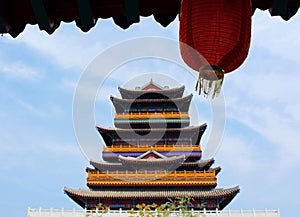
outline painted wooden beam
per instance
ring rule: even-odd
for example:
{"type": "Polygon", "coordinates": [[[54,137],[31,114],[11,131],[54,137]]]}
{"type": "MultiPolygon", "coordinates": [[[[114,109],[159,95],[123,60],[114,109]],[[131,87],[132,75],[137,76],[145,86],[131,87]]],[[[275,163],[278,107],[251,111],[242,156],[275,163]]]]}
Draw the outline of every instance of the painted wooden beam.
{"type": "Polygon", "coordinates": [[[274,0],[274,1],[271,11],[271,15],[273,16],[277,16],[277,15],[281,16],[285,16],[287,12],[287,8],[289,0],[274,0]]]}
{"type": "Polygon", "coordinates": [[[31,2],[31,6],[33,10],[34,14],[35,17],[39,26],[40,30],[44,30],[47,32],[52,32],[52,26],[50,23],[50,21],[45,8],[43,0],[30,0],[31,2]]]}
{"type": "Polygon", "coordinates": [[[125,2],[125,6],[127,22],[128,24],[137,23],[140,21],[139,3],[139,1],[137,0],[124,0],[125,2]]]}
{"type": "Polygon", "coordinates": [[[7,30],[6,30],[4,22],[1,16],[0,17],[0,33],[7,33],[7,30]]]}
{"type": "Polygon", "coordinates": [[[93,15],[92,8],[90,1],[91,0],[77,0],[77,2],[80,18],[80,23],[77,24],[80,29],[85,32],[91,29],[95,24],[95,20],[93,15]]]}

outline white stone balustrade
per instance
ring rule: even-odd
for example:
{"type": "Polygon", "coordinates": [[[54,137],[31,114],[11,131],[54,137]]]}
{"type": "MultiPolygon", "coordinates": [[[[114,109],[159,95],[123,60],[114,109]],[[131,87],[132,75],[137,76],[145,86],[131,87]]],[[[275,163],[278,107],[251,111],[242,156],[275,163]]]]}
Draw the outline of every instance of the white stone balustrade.
{"type": "MultiPolygon", "coordinates": [[[[137,211],[136,214],[129,213],[128,210],[111,210],[107,213],[103,213],[100,211],[96,210],[92,212],[87,210],[68,210],[60,209],[62,210],[54,209],[36,209],[28,208],[27,217],[138,217],[140,216],[137,211]]],[[[240,209],[242,210],[226,210],[220,211],[216,210],[212,211],[191,211],[195,217],[280,217],[280,213],[279,209],[277,210],[246,210],[240,209]]],[[[183,217],[187,215],[178,211],[179,212],[170,212],[169,217],[183,217]]],[[[144,215],[154,217],[158,216],[155,211],[147,212],[148,215],[144,215]]]]}

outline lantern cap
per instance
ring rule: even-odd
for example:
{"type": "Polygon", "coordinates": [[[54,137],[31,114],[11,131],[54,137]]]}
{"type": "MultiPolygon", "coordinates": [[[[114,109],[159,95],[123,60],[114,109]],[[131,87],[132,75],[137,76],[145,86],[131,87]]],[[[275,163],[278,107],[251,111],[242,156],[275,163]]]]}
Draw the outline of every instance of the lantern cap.
{"type": "Polygon", "coordinates": [[[222,85],[224,78],[225,71],[220,67],[215,65],[204,65],[206,66],[202,66],[199,70],[199,75],[198,80],[195,88],[197,92],[198,90],[199,96],[203,91],[203,93],[205,97],[211,97],[212,99],[220,93],[222,85]]]}

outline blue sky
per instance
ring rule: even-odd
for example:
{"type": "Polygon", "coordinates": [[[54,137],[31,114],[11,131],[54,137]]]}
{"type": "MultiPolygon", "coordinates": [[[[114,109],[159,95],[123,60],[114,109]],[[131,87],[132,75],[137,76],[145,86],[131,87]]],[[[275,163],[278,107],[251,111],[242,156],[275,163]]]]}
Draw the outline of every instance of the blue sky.
{"type": "MultiPolygon", "coordinates": [[[[63,187],[81,188],[85,186],[85,167],[89,165],[78,144],[73,128],[72,114],[73,100],[76,86],[85,68],[96,56],[113,45],[132,38],[147,36],[156,36],[178,40],[178,21],[174,22],[164,29],[150,17],[145,18],[125,31],[114,25],[111,19],[98,21],[97,26],[87,33],[83,33],[72,23],[62,23],[59,29],[52,35],[39,31],[37,26],[27,26],[25,31],[15,39],[7,35],[0,37],[0,130],[1,158],[0,171],[1,177],[0,182],[1,194],[0,199],[3,215],[11,217],[25,216],[27,207],[38,208],[62,208],[69,209],[80,208],[63,193],[63,187]]],[[[232,187],[240,184],[241,191],[227,208],[234,209],[275,209],[280,208],[282,216],[296,216],[295,208],[300,206],[298,183],[300,182],[300,156],[298,135],[300,131],[300,103],[298,99],[300,92],[299,86],[300,80],[299,67],[300,33],[299,28],[300,16],[296,15],[288,23],[279,18],[270,16],[268,12],[257,11],[253,17],[251,46],[248,58],[239,69],[225,76],[223,87],[226,109],[226,123],[221,147],[215,157],[216,164],[223,168],[218,177],[219,187],[232,187]]],[[[95,104],[95,125],[109,126],[112,110],[108,95],[117,95],[117,86],[125,83],[129,77],[115,76],[100,93],[95,104]]],[[[178,81],[183,80],[174,73],[178,67],[163,64],[159,61],[148,61],[121,67],[125,73],[138,76],[142,73],[163,71],[178,81]]],[[[199,113],[200,125],[204,120],[210,127],[209,109],[203,100],[204,108],[199,113]]],[[[103,143],[99,137],[99,146],[103,143]]],[[[185,85],[193,87],[194,83],[185,85]]]]}

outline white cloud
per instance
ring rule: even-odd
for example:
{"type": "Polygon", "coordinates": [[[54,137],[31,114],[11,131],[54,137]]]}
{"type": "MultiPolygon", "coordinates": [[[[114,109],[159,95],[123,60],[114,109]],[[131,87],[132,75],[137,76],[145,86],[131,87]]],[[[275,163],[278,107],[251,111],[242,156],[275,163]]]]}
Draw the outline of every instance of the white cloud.
{"type": "MultiPolygon", "coordinates": [[[[258,153],[265,153],[265,157],[253,155],[248,153],[249,145],[245,144],[252,141],[241,141],[232,139],[230,134],[229,139],[225,137],[222,151],[229,155],[227,161],[232,157],[238,168],[248,170],[250,163],[265,165],[265,178],[271,186],[281,184],[286,180],[285,176],[295,169],[299,169],[300,159],[298,136],[300,128],[300,104],[298,103],[300,94],[299,84],[300,82],[300,75],[297,69],[300,65],[298,55],[300,48],[300,33],[296,27],[297,21],[300,17],[298,14],[291,22],[284,22],[275,17],[270,18],[267,12],[257,13],[254,17],[252,42],[250,52],[246,61],[237,71],[225,76],[225,82],[223,88],[226,98],[227,120],[237,122],[249,130],[236,129],[236,134],[243,134],[246,139],[249,133],[265,139],[264,143],[254,142],[252,145],[258,153]],[[233,148],[224,151],[225,147],[230,147],[230,140],[238,145],[233,148]]],[[[291,178],[297,176],[290,174],[291,178]]]]}
{"type": "Polygon", "coordinates": [[[81,32],[75,25],[75,23],[61,23],[61,26],[50,36],[46,33],[38,29],[37,25],[33,26],[27,25],[25,31],[17,38],[19,39],[12,42],[16,43],[17,42],[22,43],[46,56],[54,62],[64,68],[78,68],[82,70],[88,65],[90,61],[94,59],[98,54],[102,52],[107,48],[111,47],[127,39],[132,39],[138,35],[143,36],[160,36],[162,34],[168,37],[173,37],[178,35],[178,21],[173,22],[168,28],[163,28],[158,24],[153,25],[153,18],[149,17],[150,18],[142,18],[140,24],[131,26],[128,30],[123,30],[117,27],[110,19],[106,20],[99,20],[97,25],[87,34],[81,32]],[[145,29],[145,25],[153,27],[145,29]]]}
{"type": "Polygon", "coordinates": [[[62,86],[60,86],[62,90],[67,91],[73,93],[71,94],[75,93],[75,92],[77,85],[78,81],[70,80],[72,79],[63,78],[62,80],[61,78],[60,85],[62,86]]]}
{"type": "Polygon", "coordinates": [[[66,155],[77,156],[82,155],[82,157],[83,159],[83,155],[81,154],[79,146],[76,144],[67,144],[59,143],[55,141],[45,141],[47,142],[43,142],[41,146],[40,144],[40,152],[50,153],[56,155],[66,155]]]}
{"type": "Polygon", "coordinates": [[[28,93],[21,89],[21,93],[14,92],[12,88],[8,88],[4,87],[0,89],[1,96],[0,101],[3,104],[0,108],[0,117],[2,124],[6,122],[17,121],[31,120],[30,123],[32,124],[34,120],[38,120],[42,121],[55,119],[58,120],[66,115],[67,108],[63,108],[63,102],[56,102],[55,99],[46,99],[43,97],[31,97],[33,98],[28,97],[28,93]]]}
{"type": "Polygon", "coordinates": [[[100,87],[97,97],[97,102],[106,103],[111,103],[110,100],[110,96],[114,96],[119,97],[118,89],[117,86],[105,86],[101,88],[100,87]]]}
{"type": "Polygon", "coordinates": [[[288,59],[299,62],[300,38],[299,26],[298,24],[300,20],[300,13],[296,14],[291,20],[287,22],[283,20],[279,17],[273,17],[271,18],[268,12],[257,11],[253,17],[253,23],[252,25],[253,29],[252,42],[251,46],[262,48],[268,50],[272,54],[279,56],[283,58],[288,59]]]}
{"type": "Polygon", "coordinates": [[[178,38],[178,19],[172,23],[166,28],[162,28],[159,24],[155,22],[153,17],[143,17],[138,25],[133,25],[127,30],[121,29],[114,24],[111,19],[103,20],[99,20],[96,26],[87,34],[83,33],[76,27],[74,22],[66,24],[61,22],[61,26],[50,36],[43,31],[39,30],[37,25],[33,26],[27,25],[24,32],[17,38],[19,39],[12,42],[15,42],[23,43],[29,47],[41,53],[56,63],[64,68],[75,68],[84,69],[96,56],[107,48],[111,47],[127,39],[132,39],[136,37],[149,36],[156,36],[178,38]],[[151,28],[145,28],[145,26],[151,26],[151,28]]]}
{"type": "MultiPolygon", "coordinates": [[[[273,149],[278,149],[282,152],[286,152],[284,156],[288,153],[289,157],[295,159],[300,158],[300,154],[297,150],[298,148],[297,141],[297,137],[299,129],[299,120],[294,119],[295,117],[299,117],[299,110],[294,107],[297,105],[293,105],[293,102],[283,102],[285,103],[278,102],[274,103],[272,98],[268,99],[262,96],[262,98],[258,98],[259,96],[254,97],[246,98],[242,96],[237,93],[232,100],[227,101],[227,118],[234,119],[241,123],[242,123],[259,134],[267,138],[271,143],[276,145],[273,149]],[[286,112],[292,108],[296,111],[290,115],[286,112]]],[[[236,86],[232,88],[239,93],[240,89],[236,86]]],[[[287,162],[278,162],[284,164],[287,162]]],[[[285,159],[280,159],[283,161],[285,159]]],[[[251,89],[248,90],[251,92],[251,89]]]]}
{"type": "Polygon", "coordinates": [[[295,164],[300,164],[300,159],[299,144],[297,139],[300,127],[298,118],[300,114],[299,109],[292,101],[285,100],[284,96],[276,96],[277,92],[273,92],[274,96],[267,97],[263,92],[260,96],[258,90],[263,91],[264,88],[260,88],[259,83],[255,80],[248,82],[248,85],[254,87],[247,89],[250,95],[246,96],[240,93],[247,92],[239,86],[233,85],[231,94],[235,93],[232,98],[227,97],[227,118],[236,120],[254,131],[261,136],[265,137],[272,145],[272,147],[266,147],[266,144],[261,144],[262,149],[272,148],[270,149],[278,153],[277,160],[274,165],[277,169],[275,173],[280,174],[285,172],[286,170],[294,168],[295,164]],[[253,95],[252,90],[256,88],[253,92],[258,93],[253,95]],[[288,113],[292,111],[294,113],[288,113]]]}
{"type": "Polygon", "coordinates": [[[15,99],[18,104],[24,109],[25,109],[29,112],[33,114],[39,116],[44,117],[48,114],[46,112],[41,109],[38,108],[29,103],[24,101],[21,99],[15,99]]]}
{"type": "Polygon", "coordinates": [[[247,141],[243,138],[237,134],[238,135],[227,135],[224,137],[222,145],[217,155],[217,162],[222,162],[222,167],[227,168],[228,171],[231,167],[234,171],[232,172],[237,176],[242,176],[253,173],[256,169],[262,165],[261,160],[258,155],[256,155],[257,151],[257,147],[254,146],[251,141],[247,141]]]}
{"type": "Polygon", "coordinates": [[[40,79],[41,79],[42,75],[41,71],[35,68],[28,66],[21,62],[14,62],[10,63],[5,63],[7,64],[2,63],[2,66],[0,70],[0,73],[4,74],[6,77],[18,79],[23,80],[32,81],[36,81],[40,79]]]}
{"type": "Polygon", "coordinates": [[[59,65],[64,68],[76,68],[83,69],[88,63],[99,51],[103,49],[101,44],[99,41],[93,40],[93,43],[90,43],[91,37],[86,36],[86,40],[82,37],[82,33],[80,32],[71,31],[74,26],[65,24],[61,24],[62,26],[54,33],[50,36],[46,33],[39,30],[37,26],[27,26],[24,32],[19,36],[17,41],[12,41],[15,43],[17,42],[22,43],[36,50],[42,54],[45,55],[55,63],[59,65]]]}

